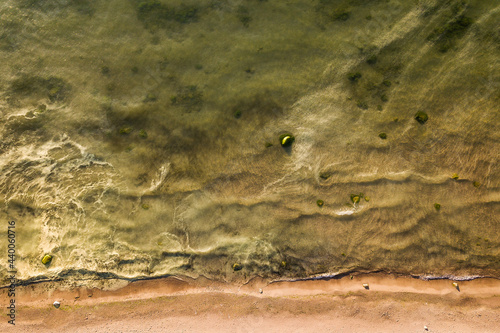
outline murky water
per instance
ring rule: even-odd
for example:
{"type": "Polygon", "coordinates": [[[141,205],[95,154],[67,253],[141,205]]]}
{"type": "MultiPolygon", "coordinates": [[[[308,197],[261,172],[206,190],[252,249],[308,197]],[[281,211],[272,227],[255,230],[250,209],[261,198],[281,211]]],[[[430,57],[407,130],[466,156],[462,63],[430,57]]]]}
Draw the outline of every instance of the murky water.
{"type": "Polygon", "coordinates": [[[382,270],[419,275],[498,275],[500,271],[500,186],[499,34],[500,7],[496,1],[345,1],[337,0],[148,1],[4,0],[0,6],[0,68],[2,75],[0,86],[0,222],[5,224],[0,235],[0,245],[6,255],[0,266],[4,281],[7,273],[7,221],[16,220],[18,279],[122,277],[133,278],[178,274],[234,281],[258,275],[268,278],[295,278],[352,271],[382,270]],[[279,135],[291,132],[296,140],[288,149],[280,146],[279,135]],[[50,265],[40,263],[45,253],[54,256],[50,265]],[[427,118],[414,119],[418,111],[426,112],[427,118]]]}

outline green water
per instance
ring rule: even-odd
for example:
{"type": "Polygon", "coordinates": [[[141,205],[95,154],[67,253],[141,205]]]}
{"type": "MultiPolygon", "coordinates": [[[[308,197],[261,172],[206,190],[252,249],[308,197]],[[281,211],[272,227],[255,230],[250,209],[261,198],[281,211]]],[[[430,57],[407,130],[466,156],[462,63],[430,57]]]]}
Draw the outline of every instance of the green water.
{"type": "Polygon", "coordinates": [[[22,280],[61,278],[70,281],[117,277],[130,279],[175,274],[238,282],[260,275],[270,280],[380,270],[426,276],[500,276],[500,186],[499,37],[500,6],[497,1],[342,1],[338,0],[148,1],[4,0],[0,6],[0,136],[0,224],[0,247],[4,251],[0,274],[7,284],[7,223],[16,220],[17,277],[22,280]],[[296,137],[291,148],[280,147],[279,135],[289,132],[296,137]],[[429,119],[421,125],[414,117],[421,110],[429,119]],[[54,256],[49,266],[40,262],[45,253],[54,256]]]}

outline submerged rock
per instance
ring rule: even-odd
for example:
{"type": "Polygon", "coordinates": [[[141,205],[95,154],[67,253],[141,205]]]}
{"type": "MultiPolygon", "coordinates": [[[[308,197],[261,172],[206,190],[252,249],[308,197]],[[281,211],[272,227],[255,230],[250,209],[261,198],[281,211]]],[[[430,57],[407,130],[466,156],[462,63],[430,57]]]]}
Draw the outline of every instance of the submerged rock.
{"type": "Polygon", "coordinates": [[[286,147],[288,147],[292,145],[295,140],[295,138],[292,134],[288,133],[286,133],[279,136],[281,146],[286,147]]]}
{"type": "Polygon", "coordinates": [[[364,195],[360,194],[351,194],[351,201],[355,204],[360,202],[360,198],[364,195]]]}
{"type": "Polygon", "coordinates": [[[416,120],[421,124],[423,125],[424,124],[428,121],[428,116],[425,112],[421,111],[418,111],[415,115],[415,120],[416,120]]]}
{"type": "Polygon", "coordinates": [[[41,263],[45,265],[50,263],[52,259],[52,256],[50,255],[46,255],[42,258],[41,262],[43,262],[41,263]]]}

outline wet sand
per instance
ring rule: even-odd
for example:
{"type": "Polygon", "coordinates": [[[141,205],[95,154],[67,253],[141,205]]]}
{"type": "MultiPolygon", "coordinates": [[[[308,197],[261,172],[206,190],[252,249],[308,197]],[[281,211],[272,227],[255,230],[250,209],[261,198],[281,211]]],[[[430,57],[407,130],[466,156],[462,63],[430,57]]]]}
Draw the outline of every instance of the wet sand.
{"type": "MultiPolygon", "coordinates": [[[[17,309],[15,329],[4,320],[0,325],[1,332],[210,332],[315,332],[319,331],[352,332],[425,332],[425,327],[431,332],[499,332],[500,312],[500,279],[482,278],[469,281],[457,281],[459,290],[452,285],[454,281],[446,279],[429,281],[383,273],[355,275],[352,279],[348,276],[340,279],[269,283],[255,278],[244,285],[231,285],[200,278],[196,280],[172,277],[145,281],[136,281],[115,290],[92,289],[64,286],[54,282],[45,282],[28,286],[17,287],[16,303],[17,309]],[[62,304],[58,310],[51,305],[56,300],[62,304]],[[364,289],[363,284],[369,284],[369,289],[364,289]]],[[[0,297],[3,305],[8,301],[6,290],[2,289],[0,297]]]]}

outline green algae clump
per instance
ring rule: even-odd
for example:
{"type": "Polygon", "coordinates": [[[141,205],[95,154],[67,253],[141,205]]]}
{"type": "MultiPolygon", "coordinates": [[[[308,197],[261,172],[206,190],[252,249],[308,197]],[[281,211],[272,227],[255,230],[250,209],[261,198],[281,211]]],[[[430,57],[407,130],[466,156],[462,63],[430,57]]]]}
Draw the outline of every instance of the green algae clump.
{"type": "Polygon", "coordinates": [[[288,133],[284,134],[281,134],[279,138],[281,146],[284,147],[288,147],[292,145],[295,140],[295,138],[292,134],[288,133]]]}
{"type": "Polygon", "coordinates": [[[41,260],[42,264],[46,265],[50,263],[52,260],[52,256],[47,254],[48,255],[44,255],[44,256],[41,260]]]}
{"type": "Polygon", "coordinates": [[[125,135],[129,134],[131,133],[133,129],[130,127],[124,127],[120,129],[119,132],[120,134],[125,135]]]}
{"type": "Polygon", "coordinates": [[[144,102],[155,102],[157,99],[156,95],[152,93],[148,93],[143,101],[144,102]]]}
{"type": "Polygon", "coordinates": [[[317,202],[316,202],[319,207],[322,207],[324,205],[324,201],[320,199],[321,200],[317,200],[317,202]]]}
{"type": "Polygon", "coordinates": [[[139,132],[139,137],[143,138],[147,138],[148,136],[147,132],[144,130],[142,128],[139,132]]]}
{"type": "Polygon", "coordinates": [[[416,121],[423,125],[424,124],[428,121],[428,115],[426,113],[422,111],[418,111],[415,115],[414,117],[416,121]]]}
{"type": "Polygon", "coordinates": [[[351,201],[355,204],[360,202],[362,195],[358,194],[360,195],[356,194],[351,194],[351,201]]]}

